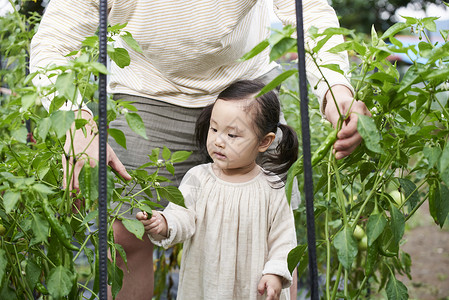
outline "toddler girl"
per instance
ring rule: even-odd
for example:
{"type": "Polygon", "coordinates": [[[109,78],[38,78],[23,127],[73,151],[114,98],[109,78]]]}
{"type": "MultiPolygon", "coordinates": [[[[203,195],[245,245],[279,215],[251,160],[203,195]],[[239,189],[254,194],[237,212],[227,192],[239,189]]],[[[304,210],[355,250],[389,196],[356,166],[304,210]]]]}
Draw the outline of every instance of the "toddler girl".
{"type": "Polygon", "coordinates": [[[167,248],[177,243],[184,242],[177,299],[239,299],[243,300],[260,299],[289,299],[289,287],[292,279],[287,266],[287,255],[296,245],[294,221],[292,211],[286,199],[283,182],[277,174],[285,173],[297,157],[298,147],[297,137],[293,129],[286,125],[279,124],[280,104],[274,91],[256,97],[264,85],[255,81],[240,81],[231,85],[219,95],[215,103],[205,108],[196,124],[196,137],[200,148],[205,150],[213,162],[197,166],[188,171],[179,187],[184,197],[186,208],[170,203],[163,212],[154,211],[153,215],[148,221],[145,213],[141,212],[136,215],[143,224],[153,243],[167,248]],[[258,155],[266,151],[273,141],[278,127],[282,130],[282,137],[275,154],[265,154],[263,158],[276,168],[266,171],[255,162],[258,155]]]}

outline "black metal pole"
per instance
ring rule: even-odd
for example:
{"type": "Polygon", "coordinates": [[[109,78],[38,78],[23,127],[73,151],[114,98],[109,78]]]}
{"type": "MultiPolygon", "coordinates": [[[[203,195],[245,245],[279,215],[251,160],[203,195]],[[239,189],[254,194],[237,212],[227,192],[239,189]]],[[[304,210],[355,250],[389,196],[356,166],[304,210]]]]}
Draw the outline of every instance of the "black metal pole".
{"type": "Polygon", "coordinates": [[[304,178],[306,208],[307,226],[307,236],[309,260],[310,285],[311,297],[312,300],[319,299],[318,290],[318,277],[316,257],[316,248],[315,225],[313,195],[313,184],[311,160],[310,139],[309,117],[308,110],[308,93],[306,77],[305,59],[304,36],[303,19],[302,0],[296,0],[296,12],[297,34],[298,68],[299,73],[300,99],[300,106],[303,152],[304,178]]]}
{"type": "MultiPolygon", "coordinates": [[[[100,74],[99,77],[99,159],[99,257],[96,259],[99,259],[99,296],[100,300],[107,300],[107,158],[107,92],[106,88],[107,84],[107,79],[106,74],[100,74]]],[[[107,66],[107,0],[100,0],[99,13],[99,62],[106,66],[107,66]]]]}

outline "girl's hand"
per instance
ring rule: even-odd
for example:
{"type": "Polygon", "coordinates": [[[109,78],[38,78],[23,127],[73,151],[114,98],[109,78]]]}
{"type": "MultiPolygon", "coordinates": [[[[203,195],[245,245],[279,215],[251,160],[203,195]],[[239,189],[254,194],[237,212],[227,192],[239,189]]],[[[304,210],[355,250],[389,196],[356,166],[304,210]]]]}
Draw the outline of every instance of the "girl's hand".
{"type": "Polygon", "coordinates": [[[282,284],[281,277],[277,275],[271,274],[265,274],[267,275],[263,275],[258,285],[258,291],[262,296],[266,290],[267,294],[266,300],[279,300],[282,288],[282,284]]]}
{"type": "Polygon", "coordinates": [[[136,216],[137,219],[142,222],[142,223],[147,234],[149,234],[155,238],[157,239],[161,238],[166,238],[167,236],[168,226],[166,220],[163,216],[163,215],[156,211],[153,211],[153,214],[151,218],[147,220],[148,216],[146,212],[138,212],[136,216]]]}

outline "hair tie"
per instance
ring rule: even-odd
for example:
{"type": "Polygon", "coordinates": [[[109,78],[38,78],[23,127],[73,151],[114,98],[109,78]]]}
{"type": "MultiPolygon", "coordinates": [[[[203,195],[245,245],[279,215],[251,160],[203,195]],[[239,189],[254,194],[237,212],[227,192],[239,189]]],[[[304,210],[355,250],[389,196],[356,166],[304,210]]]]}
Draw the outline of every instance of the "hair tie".
{"type": "Polygon", "coordinates": [[[279,127],[280,127],[281,123],[279,121],[276,126],[279,127]]]}

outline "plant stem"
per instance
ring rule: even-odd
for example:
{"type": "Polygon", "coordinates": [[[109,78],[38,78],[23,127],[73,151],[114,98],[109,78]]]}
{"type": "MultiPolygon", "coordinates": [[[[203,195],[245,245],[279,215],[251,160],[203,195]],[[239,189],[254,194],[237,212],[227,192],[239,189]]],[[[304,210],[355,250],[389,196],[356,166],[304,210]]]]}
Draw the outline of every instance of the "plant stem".
{"type": "Polygon", "coordinates": [[[367,281],[368,277],[366,276],[365,276],[358,289],[358,291],[355,297],[356,300],[358,299],[363,289],[363,288],[367,281]]]}
{"type": "Polygon", "coordinates": [[[341,211],[342,209],[343,219],[344,225],[347,226],[348,222],[346,212],[346,204],[345,197],[343,193],[343,190],[339,173],[338,166],[337,166],[335,157],[332,157],[332,158],[331,162],[334,169],[334,173],[336,178],[337,184],[336,189],[337,193],[337,197],[340,203],[341,211]]]}
{"type": "MultiPolygon", "coordinates": [[[[328,176],[328,182],[327,203],[327,208],[325,214],[325,228],[326,250],[326,299],[330,300],[330,288],[331,256],[331,244],[329,234],[329,229],[328,225],[329,219],[329,210],[331,198],[331,176],[328,176]]],[[[328,174],[330,174],[331,169],[331,165],[329,162],[328,167],[328,174]]],[[[332,153],[330,153],[331,157],[332,153]]]]}
{"type": "Polygon", "coordinates": [[[333,300],[335,299],[338,288],[338,287],[340,280],[342,269],[342,265],[340,262],[339,264],[336,277],[336,281],[335,281],[332,293],[331,299],[333,300]]]}
{"type": "Polygon", "coordinates": [[[25,174],[26,177],[28,177],[28,173],[27,172],[21,163],[18,156],[16,154],[13,150],[10,144],[8,144],[8,148],[10,151],[15,160],[18,164],[22,170],[25,174]]]}
{"type": "Polygon", "coordinates": [[[11,0],[9,0],[9,2],[14,11],[14,15],[16,16],[19,26],[22,32],[26,32],[26,28],[21,17],[16,8],[15,3],[11,0]]]}

